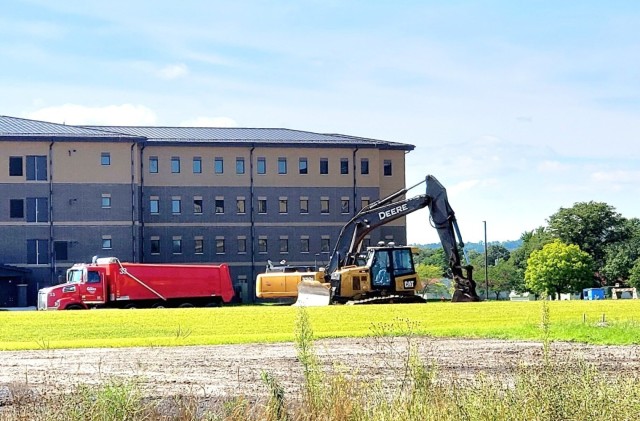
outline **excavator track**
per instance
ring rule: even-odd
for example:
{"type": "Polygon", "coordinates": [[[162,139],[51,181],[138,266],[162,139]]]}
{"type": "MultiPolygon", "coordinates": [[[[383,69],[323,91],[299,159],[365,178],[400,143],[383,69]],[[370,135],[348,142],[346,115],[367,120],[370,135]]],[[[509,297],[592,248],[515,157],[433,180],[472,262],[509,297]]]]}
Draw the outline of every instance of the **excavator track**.
{"type": "Polygon", "coordinates": [[[385,296],[377,296],[365,298],[357,300],[352,300],[345,302],[345,305],[354,305],[377,304],[389,304],[412,303],[426,303],[425,299],[417,295],[389,295],[385,296]]]}

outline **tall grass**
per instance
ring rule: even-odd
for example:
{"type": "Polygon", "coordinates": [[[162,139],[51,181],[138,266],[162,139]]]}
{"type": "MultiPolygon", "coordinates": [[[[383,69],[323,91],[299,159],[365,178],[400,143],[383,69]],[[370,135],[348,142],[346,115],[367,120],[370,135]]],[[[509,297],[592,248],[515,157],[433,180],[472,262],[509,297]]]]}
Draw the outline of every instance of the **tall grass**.
{"type": "Polygon", "coordinates": [[[144,399],[141,388],[135,380],[125,381],[112,380],[101,386],[80,385],[70,393],[39,396],[15,392],[11,404],[0,410],[0,419],[7,420],[221,420],[315,421],[348,420],[366,421],[425,420],[443,421],[454,420],[640,420],[640,378],[605,375],[580,359],[555,355],[551,343],[551,306],[545,302],[539,304],[539,325],[542,353],[537,361],[523,361],[516,372],[502,378],[491,377],[482,374],[470,380],[441,374],[435,361],[421,358],[413,342],[420,325],[407,319],[397,318],[387,323],[373,324],[371,330],[382,351],[395,352],[398,341],[406,341],[402,363],[397,372],[401,379],[398,383],[388,384],[380,380],[363,382],[358,376],[358,363],[354,360],[353,367],[325,366],[314,351],[314,336],[309,314],[305,308],[299,308],[295,324],[295,345],[303,376],[300,392],[287,396],[275,373],[263,372],[262,379],[268,393],[265,399],[242,396],[200,403],[196,398],[176,399],[170,408],[144,399]]]}

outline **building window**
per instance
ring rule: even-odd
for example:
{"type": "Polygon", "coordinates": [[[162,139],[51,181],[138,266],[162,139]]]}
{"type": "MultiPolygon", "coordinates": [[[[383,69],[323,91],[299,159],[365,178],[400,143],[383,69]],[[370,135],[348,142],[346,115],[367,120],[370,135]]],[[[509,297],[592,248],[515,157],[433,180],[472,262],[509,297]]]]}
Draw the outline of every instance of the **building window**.
{"type": "Polygon", "coordinates": [[[150,250],[151,254],[155,255],[160,254],[160,241],[159,237],[151,237],[150,244],[150,250]]]}
{"type": "Polygon", "coordinates": [[[216,157],[214,160],[214,173],[217,174],[223,174],[224,170],[224,162],[222,157],[216,157]]]}
{"type": "Polygon", "coordinates": [[[192,170],[193,168],[193,173],[196,174],[202,173],[202,161],[201,157],[194,157],[193,159],[192,170]]]}
{"type": "Polygon", "coordinates": [[[369,173],[369,162],[368,158],[362,158],[360,163],[361,165],[360,166],[361,174],[364,175],[368,175],[369,173]]]}
{"type": "Polygon", "coordinates": [[[108,166],[111,164],[110,153],[108,152],[102,152],[101,155],[101,161],[100,161],[102,166],[108,166]]]}
{"type": "Polygon", "coordinates": [[[350,202],[349,198],[344,198],[344,196],[341,200],[341,213],[344,214],[348,214],[350,211],[350,202]]]}
{"type": "Polygon", "coordinates": [[[246,212],[246,203],[245,198],[237,198],[236,203],[237,213],[240,214],[245,214],[246,212]]]}
{"type": "Polygon", "coordinates": [[[330,249],[330,238],[328,237],[323,236],[321,239],[321,252],[324,253],[329,253],[330,249]]]}
{"type": "Polygon", "coordinates": [[[203,237],[195,237],[194,240],[194,253],[197,254],[203,254],[204,252],[204,241],[203,237]]]}
{"type": "Polygon", "coordinates": [[[21,157],[15,157],[13,156],[9,158],[9,176],[23,176],[23,158],[21,157]]]}
{"type": "Polygon", "coordinates": [[[267,238],[266,236],[260,236],[258,240],[258,252],[261,253],[267,253],[268,249],[267,238]]]}
{"type": "Polygon", "coordinates": [[[288,199],[286,198],[280,198],[279,201],[279,212],[280,214],[284,214],[288,213],[288,199]]]}
{"type": "Polygon", "coordinates": [[[64,261],[68,260],[68,242],[66,241],[54,241],[54,260],[59,261],[64,261]]]}
{"type": "Polygon", "coordinates": [[[367,197],[363,197],[361,200],[361,209],[364,209],[368,207],[370,203],[370,199],[367,197]]]}
{"type": "Polygon", "coordinates": [[[216,240],[216,254],[224,254],[225,252],[225,241],[224,237],[217,237],[216,240]]]}
{"type": "Polygon", "coordinates": [[[154,156],[150,156],[152,157],[149,157],[149,173],[158,173],[159,169],[159,162],[158,157],[154,156]]]}
{"type": "Polygon", "coordinates": [[[111,195],[109,194],[102,194],[101,199],[101,207],[104,208],[111,208],[111,195]]]}
{"type": "Polygon", "coordinates": [[[224,214],[224,198],[222,197],[216,197],[215,200],[215,213],[218,214],[224,214]]]}
{"type": "Polygon", "coordinates": [[[257,174],[263,175],[266,174],[266,158],[262,157],[258,157],[257,160],[257,174]]]}
{"type": "Polygon", "coordinates": [[[246,237],[242,237],[242,236],[237,238],[237,252],[240,253],[246,253],[247,249],[246,244],[246,237]]]}
{"type": "Polygon", "coordinates": [[[27,215],[27,222],[49,222],[49,211],[48,198],[44,197],[40,198],[26,198],[27,215]]]}
{"type": "Polygon", "coordinates": [[[245,161],[243,157],[237,157],[236,160],[236,174],[242,175],[240,174],[245,174],[245,161]]]}
{"type": "Polygon", "coordinates": [[[299,161],[299,174],[308,174],[308,162],[307,158],[300,158],[299,161]]]}
{"type": "Polygon", "coordinates": [[[150,199],[149,205],[150,213],[153,214],[159,214],[159,198],[154,196],[153,195],[150,199]]]}
{"type": "Polygon", "coordinates": [[[10,218],[24,218],[24,200],[22,199],[10,199],[10,218]]]}
{"type": "Polygon", "coordinates": [[[288,239],[287,237],[280,237],[279,242],[279,247],[280,253],[288,253],[289,250],[288,239]]]}
{"type": "Polygon", "coordinates": [[[175,254],[182,254],[182,238],[180,237],[173,237],[172,242],[172,253],[175,254]]]}
{"type": "Polygon", "coordinates": [[[26,179],[30,181],[47,181],[47,156],[26,156],[26,179]]]}
{"type": "Polygon", "coordinates": [[[340,174],[345,175],[345,174],[349,174],[349,162],[348,158],[341,158],[340,163],[340,174]]]}
{"type": "Polygon", "coordinates": [[[278,174],[287,174],[287,159],[284,157],[279,157],[278,160],[278,174]]]}
{"type": "Polygon", "coordinates": [[[180,214],[181,212],[181,198],[172,198],[172,203],[171,201],[172,207],[172,213],[175,214],[180,214]]]}
{"type": "Polygon", "coordinates": [[[103,236],[102,239],[102,249],[112,249],[112,240],[111,236],[103,236]]]}
{"type": "Polygon", "coordinates": [[[196,196],[193,201],[194,209],[194,214],[202,214],[203,212],[203,201],[202,197],[196,196]]]}
{"type": "Polygon", "coordinates": [[[180,173],[181,169],[180,168],[180,158],[178,157],[172,157],[171,160],[171,172],[174,173],[180,173]]]}
{"type": "Polygon", "coordinates": [[[300,200],[300,213],[303,214],[307,214],[309,213],[309,209],[308,205],[309,201],[307,197],[301,197],[300,200]]]}
{"type": "Polygon", "coordinates": [[[309,238],[307,237],[301,237],[300,242],[300,249],[301,253],[309,253],[309,238]]]}
{"type": "Polygon", "coordinates": [[[383,175],[386,176],[391,176],[392,174],[392,161],[390,160],[384,160],[383,167],[383,175]]]}
{"type": "Polygon", "coordinates": [[[320,174],[328,174],[329,172],[329,163],[327,158],[321,158],[320,161],[320,174]]]}
{"type": "Polygon", "coordinates": [[[329,212],[329,198],[323,197],[320,202],[321,206],[321,214],[328,214],[329,212]]]}
{"type": "Polygon", "coordinates": [[[48,252],[49,245],[48,240],[28,239],[27,242],[27,264],[49,264],[49,250],[48,252]]]}
{"type": "Polygon", "coordinates": [[[258,201],[258,213],[262,214],[266,214],[267,212],[267,199],[265,198],[259,198],[258,201]]]}

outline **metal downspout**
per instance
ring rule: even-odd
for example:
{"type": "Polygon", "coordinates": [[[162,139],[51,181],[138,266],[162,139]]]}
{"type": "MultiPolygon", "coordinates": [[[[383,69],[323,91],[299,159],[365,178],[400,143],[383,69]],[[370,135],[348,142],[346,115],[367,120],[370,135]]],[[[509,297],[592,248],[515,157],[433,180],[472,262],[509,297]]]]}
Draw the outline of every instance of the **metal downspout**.
{"type": "Polygon", "coordinates": [[[137,143],[133,142],[130,149],[130,154],[131,190],[131,224],[132,222],[131,231],[131,242],[132,262],[137,262],[136,243],[137,236],[135,231],[136,227],[136,207],[135,200],[136,196],[135,191],[135,165],[134,148],[137,143]]]}
{"type": "Polygon", "coordinates": [[[357,193],[357,172],[356,155],[359,149],[357,146],[353,151],[352,157],[353,161],[353,199],[352,214],[354,217],[357,212],[356,213],[357,193]]]}
{"type": "Polygon", "coordinates": [[[145,231],[144,208],[144,198],[145,194],[144,189],[144,150],[147,144],[143,142],[140,151],[140,166],[139,164],[140,172],[140,202],[139,213],[140,235],[139,247],[140,249],[140,262],[144,264],[145,258],[144,249],[145,231]]]}
{"type": "Polygon", "coordinates": [[[55,259],[54,236],[53,217],[54,215],[52,202],[53,196],[53,149],[54,141],[52,140],[49,145],[48,157],[49,161],[49,187],[48,208],[49,216],[48,214],[49,226],[49,251],[48,249],[50,265],[50,285],[53,285],[55,281],[55,276],[56,264],[55,259]]]}
{"type": "Polygon", "coordinates": [[[254,144],[250,149],[250,190],[249,194],[250,214],[250,233],[251,255],[251,278],[248,280],[249,284],[248,292],[250,295],[250,301],[255,303],[255,280],[257,275],[255,268],[256,263],[255,256],[256,251],[255,236],[255,227],[254,204],[254,163],[253,156],[255,148],[254,144]]]}

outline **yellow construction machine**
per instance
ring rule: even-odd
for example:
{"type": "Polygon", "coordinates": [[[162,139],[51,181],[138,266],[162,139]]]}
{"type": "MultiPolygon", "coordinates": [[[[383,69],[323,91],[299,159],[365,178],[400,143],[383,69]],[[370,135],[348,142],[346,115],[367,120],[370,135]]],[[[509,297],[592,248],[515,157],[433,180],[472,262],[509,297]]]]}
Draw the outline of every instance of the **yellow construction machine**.
{"type": "Polygon", "coordinates": [[[363,239],[374,229],[422,208],[428,207],[432,225],[437,231],[449,264],[449,276],[453,279],[455,290],[451,301],[458,302],[480,301],[472,276],[472,270],[465,252],[466,265],[462,266],[456,236],[464,254],[464,246],[454,213],[447,199],[446,190],[435,177],[430,175],[418,184],[398,191],[365,207],[343,226],[327,266],[318,270],[313,267],[269,264],[265,273],[258,275],[256,282],[256,295],[260,298],[297,298],[296,305],[310,306],[325,305],[332,303],[360,304],[406,302],[421,302],[425,301],[416,292],[420,287],[412,255],[417,251],[415,247],[397,245],[393,243],[381,243],[361,251],[363,239]],[[426,193],[409,199],[402,198],[407,192],[426,182],[426,193]]]}

